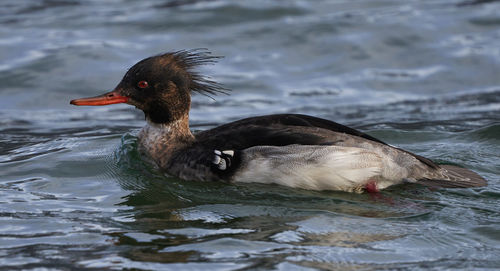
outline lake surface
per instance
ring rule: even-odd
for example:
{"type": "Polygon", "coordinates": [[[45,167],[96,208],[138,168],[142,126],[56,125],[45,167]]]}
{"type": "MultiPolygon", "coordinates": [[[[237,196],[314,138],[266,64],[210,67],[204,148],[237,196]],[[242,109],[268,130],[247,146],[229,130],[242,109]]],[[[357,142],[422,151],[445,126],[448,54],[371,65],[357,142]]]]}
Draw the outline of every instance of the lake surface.
{"type": "Polygon", "coordinates": [[[380,269],[415,270],[494,270],[500,266],[500,3],[484,1],[238,1],[125,1],[14,0],[0,2],[0,203],[0,270],[103,270],[108,269],[175,270],[376,270],[380,269]],[[166,51],[206,47],[216,55],[226,56],[216,64],[199,69],[232,90],[231,96],[217,96],[214,100],[198,94],[194,99],[191,114],[192,130],[201,130],[244,117],[273,113],[304,113],[333,120],[359,129],[388,142],[437,161],[471,168],[489,180],[488,187],[472,189],[430,189],[416,185],[403,185],[384,191],[378,200],[366,194],[303,191],[268,185],[233,185],[186,182],[165,176],[141,159],[137,151],[137,132],[144,123],[143,113],[123,104],[104,107],[70,107],[70,99],[100,94],[112,89],[131,65],[143,58],[166,51]]]}

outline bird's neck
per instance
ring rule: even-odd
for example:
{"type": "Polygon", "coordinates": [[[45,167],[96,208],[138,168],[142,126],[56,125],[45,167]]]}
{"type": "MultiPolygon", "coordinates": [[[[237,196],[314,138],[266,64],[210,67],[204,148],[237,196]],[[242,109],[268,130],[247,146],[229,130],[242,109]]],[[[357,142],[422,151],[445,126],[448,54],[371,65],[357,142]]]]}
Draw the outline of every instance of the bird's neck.
{"type": "Polygon", "coordinates": [[[189,117],[187,113],[186,115],[179,119],[168,123],[155,123],[148,119],[146,126],[143,127],[139,134],[140,149],[143,150],[161,167],[169,162],[175,152],[180,149],[190,144],[194,141],[194,137],[189,128],[189,117]]]}

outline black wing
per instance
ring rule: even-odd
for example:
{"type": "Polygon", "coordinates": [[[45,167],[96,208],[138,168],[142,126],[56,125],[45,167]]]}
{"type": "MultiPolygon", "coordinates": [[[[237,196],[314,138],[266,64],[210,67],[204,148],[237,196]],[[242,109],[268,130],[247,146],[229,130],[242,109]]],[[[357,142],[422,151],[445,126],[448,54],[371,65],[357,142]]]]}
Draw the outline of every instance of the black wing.
{"type": "MultiPolygon", "coordinates": [[[[203,144],[205,148],[242,150],[254,146],[264,145],[271,146],[283,146],[292,144],[317,145],[335,144],[330,136],[324,133],[330,131],[352,135],[385,145],[389,145],[384,142],[369,135],[352,128],[328,120],[310,116],[298,114],[277,114],[248,118],[244,119],[219,126],[213,129],[201,132],[196,135],[197,140],[199,144],[203,144]],[[317,130],[310,130],[314,128],[317,130]]],[[[404,150],[398,149],[410,154],[423,163],[432,168],[438,168],[439,166],[429,159],[404,150]]]]}
{"type": "MultiPolygon", "coordinates": [[[[354,135],[360,137],[383,144],[388,145],[380,140],[352,128],[328,120],[301,114],[277,114],[275,115],[270,115],[248,118],[229,123],[201,133],[198,135],[201,137],[206,138],[223,133],[226,131],[234,131],[250,127],[274,128],[279,129],[287,126],[300,127],[314,127],[347,134],[354,135]]],[[[304,144],[299,141],[294,143],[304,144]]],[[[272,143],[267,145],[273,145],[272,143]]]]}

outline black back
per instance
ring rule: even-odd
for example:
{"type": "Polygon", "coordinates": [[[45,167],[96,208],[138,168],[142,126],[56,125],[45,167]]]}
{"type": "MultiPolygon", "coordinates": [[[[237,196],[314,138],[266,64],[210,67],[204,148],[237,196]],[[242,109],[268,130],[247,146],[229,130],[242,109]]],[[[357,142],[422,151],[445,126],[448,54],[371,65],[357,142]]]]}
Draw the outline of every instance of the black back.
{"type": "MultiPolygon", "coordinates": [[[[314,145],[332,145],[336,142],[329,142],[327,137],[322,136],[322,130],[325,130],[352,135],[385,145],[389,145],[378,139],[357,130],[337,123],[332,121],[310,116],[298,114],[277,114],[271,115],[248,118],[222,125],[210,130],[201,132],[196,135],[197,142],[205,148],[242,150],[250,147],[262,145],[271,146],[284,146],[293,144],[314,145]],[[311,128],[317,128],[318,133],[311,133],[311,128]]],[[[429,159],[398,148],[396,148],[413,156],[420,161],[432,168],[438,168],[439,166],[429,159]]]]}

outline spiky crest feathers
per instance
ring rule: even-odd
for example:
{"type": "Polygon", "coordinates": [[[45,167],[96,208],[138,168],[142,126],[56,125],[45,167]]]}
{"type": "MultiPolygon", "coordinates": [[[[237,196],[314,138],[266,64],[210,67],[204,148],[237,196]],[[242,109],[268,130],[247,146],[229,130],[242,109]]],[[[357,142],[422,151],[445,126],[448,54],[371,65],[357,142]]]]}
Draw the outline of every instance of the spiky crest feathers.
{"type": "Polygon", "coordinates": [[[174,70],[181,69],[187,72],[190,78],[190,82],[189,89],[193,92],[199,93],[212,98],[211,95],[225,94],[227,95],[230,90],[224,87],[220,84],[212,80],[208,77],[202,75],[195,71],[195,68],[201,65],[206,65],[215,64],[219,58],[223,58],[220,56],[214,56],[207,49],[199,48],[198,49],[174,51],[161,54],[150,58],[157,58],[161,59],[160,63],[163,63],[168,66],[170,70],[174,70]]]}

